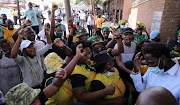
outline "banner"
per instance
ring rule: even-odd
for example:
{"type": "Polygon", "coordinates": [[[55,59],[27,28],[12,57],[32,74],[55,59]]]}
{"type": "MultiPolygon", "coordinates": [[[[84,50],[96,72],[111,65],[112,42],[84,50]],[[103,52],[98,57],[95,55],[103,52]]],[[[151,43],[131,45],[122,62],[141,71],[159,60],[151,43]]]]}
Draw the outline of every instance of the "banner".
{"type": "Polygon", "coordinates": [[[0,4],[16,4],[16,0],[0,0],[0,4]]]}

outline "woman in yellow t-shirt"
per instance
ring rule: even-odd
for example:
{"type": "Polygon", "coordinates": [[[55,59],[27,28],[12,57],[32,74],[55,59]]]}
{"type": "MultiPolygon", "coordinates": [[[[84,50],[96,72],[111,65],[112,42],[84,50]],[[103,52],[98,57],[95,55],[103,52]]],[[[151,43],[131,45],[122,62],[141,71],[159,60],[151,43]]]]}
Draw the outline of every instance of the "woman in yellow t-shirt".
{"type": "Polygon", "coordinates": [[[95,79],[91,82],[91,91],[97,91],[103,89],[112,84],[115,88],[115,91],[113,95],[108,95],[102,98],[101,100],[106,100],[108,104],[109,105],[124,105],[126,102],[124,96],[126,89],[125,85],[121,78],[120,78],[118,70],[115,68],[114,67],[114,59],[105,51],[103,51],[99,53],[95,56],[95,61],[96,75],[95,79]]]}

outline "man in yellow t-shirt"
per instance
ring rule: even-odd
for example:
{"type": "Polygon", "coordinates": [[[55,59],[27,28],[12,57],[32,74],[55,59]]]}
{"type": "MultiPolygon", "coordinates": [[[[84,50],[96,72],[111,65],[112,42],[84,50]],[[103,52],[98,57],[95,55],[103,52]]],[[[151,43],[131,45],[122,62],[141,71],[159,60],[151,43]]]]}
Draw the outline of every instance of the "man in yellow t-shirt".
{"type": "Polygon", "coordinates": [[[99,15],[96,22],[97,22],[97,27],[100,31],[102,27],[102,23],[105,21],[102,17],[101,19],[101,15],[99,15]]]}
{"type": "Polygon", "coordinates": [[[7,18],[6,23],[7,27],[1,26],[4,30],[5,31],[4,36],[4,38],[9,40],[11,42],[12,46],[13,46],[15,42],[14,41],[12,37],[13,32],[17,29],[14,28],[14,24],[12,20],[8,19],[7,18]]]}
{"type": "Polygon", "coordinates": [[[14,9],[13,8],[13,12],[12,12],[14,20],[15,25],[17,25],[17,21],[18,17],[17,11],[14,9]]]}

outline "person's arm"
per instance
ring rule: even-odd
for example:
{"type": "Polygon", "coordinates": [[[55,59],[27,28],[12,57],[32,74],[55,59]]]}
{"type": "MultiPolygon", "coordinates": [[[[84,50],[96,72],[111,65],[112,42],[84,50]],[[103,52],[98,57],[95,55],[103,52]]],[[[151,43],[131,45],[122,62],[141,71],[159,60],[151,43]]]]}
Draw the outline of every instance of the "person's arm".
{"type": "Polygon", "coordinates": [[[122,42],[122,38],[118,30],[114,28],[110,28],[112,29],[111,33],[116,37],[116,40],[118,45],[118,49],[112,49],[111,54],[111,55],[115,56],[119,55],[119,54],[124,52],[123,43],[122,42]]]}
{"type": "Polygon", "coordinates": [[[81,53],[82,48],[82,44],[81,44],[77,46],[77,52],[74,58],[70,62],[64,69],[64,70],[61,69],[56,72],[56,77],[53,83],[52,83],[47,87],[43,90],[44,94],[45,94],[46,98],[52,97],[59,89],[63,84],[66,79],[69,78],[69,77],[71,74],[74,68],[81,57],[84,56],[84,53],[81,53]]]}
{"type": "Polygon", "coordinates": [[[18,32],[18,35],[19,33],[18,38],[12,50],[12,53],[11,54],[12,58],[16,58],[19,53],[19,49],[21,42],[21,41],[24,37],[24,30],[23,29],[18,32]]]}
{"type": "Polygon", "coordinates": [[[96,31],[100,31],[99,30],[95,24],[95,20],[93,16],[91,14],[91,24],[90,24],[96,31]]]}
{"type": "Polygon", "coordinates": [[[52,47],[52,43],[49,33],[48,28],[45,28],[45,34],[47,38],[47,44],[43,47],[42,48],[37,50],[37,52],[39,55],[43,55],[52,47]]]}
{"type": "Polygon", "coordinates": [[[51,39],[52,38],[54,37],[55,23],[55,12],[58,8],[58,6],[57,5],[53,5],[52,8],[51,21],[50,35],[51,39]]]}
{"type": "Polygon", "coordinates": [[[73,19],[69,19],[69,23],[68,23],[70,27],[71,25],[71,30],[69,34],[68,41],[68,45],[70,48],[73,43],[73,36],[75,31],[75,27],[73,25],[73,19]]]}
{"type": "Polygon", "coordinates": [[[141,92],[146,89],[147,75],[148,77],[149,71],[147,71],[144,75],[142,79],[140,69],[142,59],[143,57],[140,58],[139,55],[140,57],[140,53],[139,53],[135,56],[134,63],[134,68],[132,72],[132,74],[130,74],[130,76],[132,79],[134,83],[134,85],[137,91],[140,92],[141,92]]]}
{"type": "Polygon", "coordinates": [[[61,41],[60,38],[56,38],[58,39],[55,39],[54,43],[57,47],[62,48],[67,56],[66,55],[65,61],[69,63],[72,59],[73,57],[73,55],[72,50],[61,41]]]}
{"type": "Polygon", "coordinates": [[[119,67],[120,68],[126,72],[130,74],[132,73],[132,71],[125,67],[121,60],[121,56],[119,55],[117,56],[115,56],[115,58],[116,62],[119,67]]]}
{"type": "Polygon", "coordinates": [[[146,34],[148,38],[149,40],[150,38],[150,37],[146,29],[144,29],[144,31],[146,34]]]}
{"type": "Polygon", "coordinates": [[[115,88],[112,84],[103,89],[98,91],[92,92],[87,92],[85,88],[83,89],[74,90],[74,92],[73,90],[74,94],[78,100],[78,101],[83,102],[90,102],[98,100],[100,98],[102,98],[106,96],[107,95],[113,95],[115,90],[115,88]]]}
{"type": "Polygon", "coordinates": [[[12,36],[15,42],[16,42],[16,41],[18,38],[18,32],[22,29],[23,29],[28,26],[31,26],[32,24],[33,23],[29,20],[27,20],[21,25],[23,26],[21,26],[13,32],[12,36]]]}
{"type": "Polygon", "coordinates": [[[106,49],[111,48],[113,48],[113,46],[115,43],[116,42],[114,37],[113,36],[112,40],[107,43],[106,48],[106,49]]]}

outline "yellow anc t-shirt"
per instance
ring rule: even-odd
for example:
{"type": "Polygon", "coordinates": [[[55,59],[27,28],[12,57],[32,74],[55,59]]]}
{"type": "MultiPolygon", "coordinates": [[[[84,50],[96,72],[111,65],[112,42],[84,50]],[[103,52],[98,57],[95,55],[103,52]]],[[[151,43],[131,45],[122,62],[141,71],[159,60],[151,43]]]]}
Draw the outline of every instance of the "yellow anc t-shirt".
{"type": "Polygon", "coordinates": [[[18,16],[17,11],[14,11],[12,12],[13,16],[18,16]]]}
{"type": "Polygon", "coordinates": [[[15,28],[12,30],[10,30],[6,27],[1,26],[4,30],[5,31],[4,35],[4,39],[6,39],[10,41],[12,45],[12,47],[15,43],[12,37],[12,35],[16,30],[16,28],[15,28]]]}
{"type": "Polygon", "coordinates": [[[104,19],[102,18],[97,18],[97,22],[96,20],[97,24],[97,28],[102,28],[102,22],[104,22],[104,19]]]}
{"type": "Polygon", "coordinates": [[[102,82],[105,86],[106,87],[109,85],[113,84],[115,87],[115,93],[113,95],[109,95],[105,96],[105,99],[110,99],[115,98],[120,96],[124,96],[126,88],[124,83],[120,77],[119,74],[118,70],[115,68],[115,74],[113,75],[108,75],[105,73],[100,73],[96,74],[96,76],[94,80],[96,80],[102,82]]]}
{"type": "MultiPolygon", "coordinates": [[[[79,41],[79,38],[77,38],[78,35],[77,32],[75,36],[73,36],[73,42],[79,41]]],[[[68,39],[69,38],[69,34],[67,34],[66,38],[68,39]]]]}

